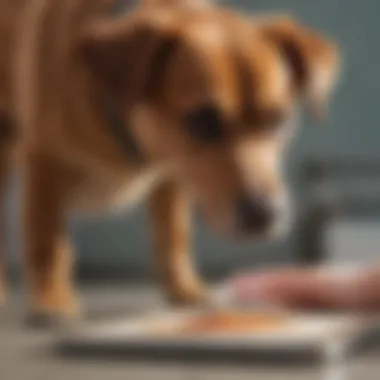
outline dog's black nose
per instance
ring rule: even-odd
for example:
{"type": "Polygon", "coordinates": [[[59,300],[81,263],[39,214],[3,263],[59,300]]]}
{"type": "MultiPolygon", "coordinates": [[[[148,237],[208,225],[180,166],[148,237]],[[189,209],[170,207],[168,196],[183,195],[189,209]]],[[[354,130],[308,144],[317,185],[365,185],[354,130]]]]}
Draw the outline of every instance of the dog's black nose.
{"type": "Polygon", "coordinates": [[[272,225],[277,213],[273,204],[268,199],[256,195],[252,196],[243,195],[237,200],[236,209],[236,226],[238,231],[243,233],[258,232],[263,232],[266,230],[272,225]]]}

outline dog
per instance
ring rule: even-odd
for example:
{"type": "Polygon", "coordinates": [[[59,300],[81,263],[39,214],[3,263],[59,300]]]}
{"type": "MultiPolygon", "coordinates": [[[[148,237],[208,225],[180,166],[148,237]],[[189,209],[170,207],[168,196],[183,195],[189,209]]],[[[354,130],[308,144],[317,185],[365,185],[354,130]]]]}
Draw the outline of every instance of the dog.
{"type": "Polygon", "coordinates": [[[339,50],[333,42],[287,15],[251,18],[227,8],[198,1],[143,1],[132,11],[118,17],[109,15],[110,0],[0,0],[0,37],[2,41],[0,58],[1,162],[1,183],[4,190],[8,172],[16,165],[22,173],[22,209],[25,274],[28,286],[30,318],[51,320],[77,315],[79,308],[72,278],[72,252],[65,225],[67,215],[72,211],[91,212],[106,210],[147,199],[151,217],[157,274],[168,297],[172,302],[190,303],[208,301],[209,294],[195,270],[190,257],[190,210],[193,205],[213,228],[221,234],[235,238],[273,236],[286,226],[290,210],[286,188],[281,172],[284,151],[295,130],[293,122],[300,104],[310,105],[317,116],[321,116],[335,87],[339,69],[339,50]]]}

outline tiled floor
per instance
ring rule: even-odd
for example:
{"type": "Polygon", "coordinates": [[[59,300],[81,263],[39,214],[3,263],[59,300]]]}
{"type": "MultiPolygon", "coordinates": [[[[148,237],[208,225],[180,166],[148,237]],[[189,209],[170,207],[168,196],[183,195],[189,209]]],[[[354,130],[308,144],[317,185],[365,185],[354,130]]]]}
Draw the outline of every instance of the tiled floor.
{"type": "MultiPolygon", "coordinates": [[[[327,377],[317,370],[274,367],[265,368],[245,365],[212,364],[178,363],[125,360],[111,361],[96,359],[75,359],[65,360],[54,355],[49,348],[55,336],[50,332],[36,332],[24,327],[22,318],[23,312],[23,298],[17,294],[10,298],[8,307],[1,311],[0,320],[0,379],[9,380],[118,380],[197,380],[209,380],[213,379],[222,380],[315,380],[327,377]]],[[[93,317],[117,313],[132,313],[141,310],[161,307],[158,295],[153,291],[148,289],[116,288],[103,288],[83,291],[84,299],[93,317]]],[[[373,353],[351,363],[351,374],[348,379],[359,380],[378,380],[380,371],[380,354],[373,353]]],[[[334,374],[338,377],[328,377],[329,380],[339,379],[339,374],[334,374]]]]}

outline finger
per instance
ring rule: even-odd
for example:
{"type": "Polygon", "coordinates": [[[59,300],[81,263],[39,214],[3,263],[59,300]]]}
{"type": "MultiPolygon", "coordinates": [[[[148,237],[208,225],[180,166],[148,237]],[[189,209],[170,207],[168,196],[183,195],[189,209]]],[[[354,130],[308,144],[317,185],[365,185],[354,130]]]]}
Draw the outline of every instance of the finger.
{"type": "Polygon", "coordinates": [[[353,268],[341,268],[337,270],[329,268],[320,268],[316,270],[299,269],[295,270],[282,270],[260,274],[249,274],[238,276],[232,281],[233,292],[237,300],[245,302],[263,302],[290,307],[311,308],[330,308],[363,311],[380,309],[380,268],[353,268]]]}
{"type": "Polygon", "coordinates": [[[283,303],[294,302],[306,296],[311,295],[317,291],[315,279],[311,275],[310,271],[306,270],[288,270],[290,269],[258,274],[249,274],[238,276],[232,280],[231,284],[236,298],[240,301],[251,302],[263,301],[272,302],[279,302],[283,303]]]}

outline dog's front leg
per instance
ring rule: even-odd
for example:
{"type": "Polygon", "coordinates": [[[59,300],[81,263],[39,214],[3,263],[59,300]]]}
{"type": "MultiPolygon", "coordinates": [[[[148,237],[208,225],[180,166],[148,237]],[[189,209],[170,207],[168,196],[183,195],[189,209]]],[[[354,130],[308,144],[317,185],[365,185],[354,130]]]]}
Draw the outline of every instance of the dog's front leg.
{"type": "Polygon", "coordinates": [[[207,299],[205,289],[202,283],[196,273],[190,255],[191,216],[188,198],[181,188],[172,182],[168,182],[163,184],[153,192],[149,201],[150,210],[153,224],[153,229],[155,248],[156,268],[160,279],[168,296],[170,301],[174,303],[196,303],[205,301],[207,299]]]}
{"type": "Polygon", "coordinates": [[[26,162],[25,174],[24,213],[24,242],[26,273],[30,295],[29,316],[29,322],[43,324],[55,322],[63,317],[71,317],[77,313],[77,305],[72,288],[71,275],[71,251],[66,233],[65,218],[65,199],[68,189],[68,177],[62,167],[50,157],[37,153],[28,154],[26,162]]]}

